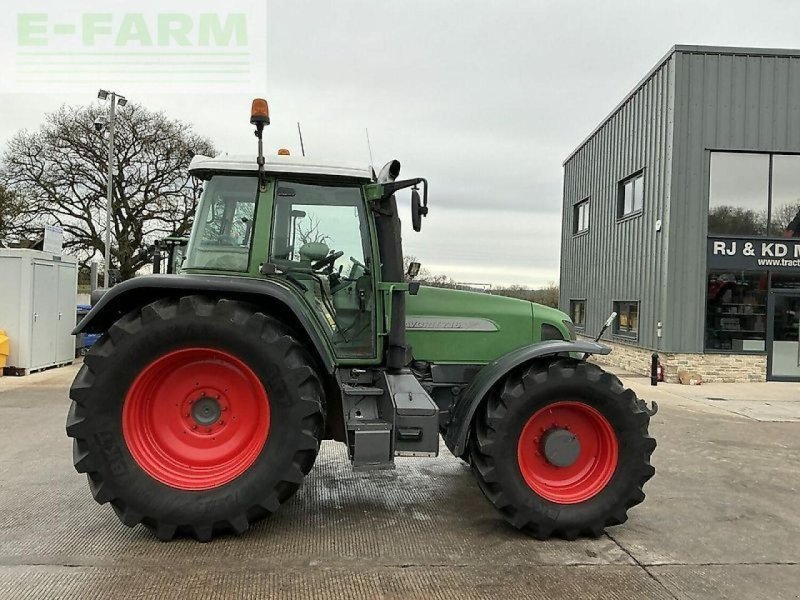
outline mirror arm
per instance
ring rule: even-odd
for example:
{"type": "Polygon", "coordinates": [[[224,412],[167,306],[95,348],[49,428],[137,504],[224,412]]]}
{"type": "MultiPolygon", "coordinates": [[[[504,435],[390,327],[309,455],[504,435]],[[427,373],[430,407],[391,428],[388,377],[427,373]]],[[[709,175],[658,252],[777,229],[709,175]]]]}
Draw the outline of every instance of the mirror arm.
{"type": "Polygon", "coordinates": [[[412,179],[399,181],[389,182],[382,184],[382,198],[387,199],[400,190],[417,185],[424,181],[424,192],[426,202],[427,200],[427,181],[421,178],[412,179]]]}

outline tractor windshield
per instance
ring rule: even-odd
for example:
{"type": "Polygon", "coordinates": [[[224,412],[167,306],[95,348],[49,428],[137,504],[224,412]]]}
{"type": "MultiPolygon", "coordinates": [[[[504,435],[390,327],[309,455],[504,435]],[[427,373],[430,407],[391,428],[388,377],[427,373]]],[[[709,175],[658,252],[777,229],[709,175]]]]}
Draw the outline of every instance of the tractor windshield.
{"type": "Polygon", "coordinates": [[[187,253],[185,267],[190,268],[246,272],[248,267],[258,187],[258,177],[242,176],[214,175],[206,184],[198,209],[187,253]]]}

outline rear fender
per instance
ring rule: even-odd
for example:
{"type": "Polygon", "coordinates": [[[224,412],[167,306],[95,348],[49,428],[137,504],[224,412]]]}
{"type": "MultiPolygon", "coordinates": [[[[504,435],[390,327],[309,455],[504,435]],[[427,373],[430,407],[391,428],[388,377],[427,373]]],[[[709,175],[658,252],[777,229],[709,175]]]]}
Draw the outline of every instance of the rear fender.
{"type": "Polygon", "coordinates": [[[292,290],[274,281],[232,276],[184,275],[158,275],[137,277],[119,284],[102,294],[89,312],[73,331],[73,336],[82,333],[103,333],[124,314],[161,298],[198,294],[241,300],[277,313],[279,318],[295,322],[288,324],[300,329],[312,344],[321,363],[329,373],[333,373],[334,365],[333,355],[327,342],[310,315],[311,311],[292,290]]]}
{"type": "Polygon", "coordinates": [[[534,360],[548,357],[569,356],[574,353],[607,355],[612,350],[607,346],[596,342],[584,341],[566,341],[552,340],[520,348],[504,355],[482,368],[472,381],[454,408],[452,419],[448,426],[445,438],[445,443],[454,455],[459,457],[465,454],[468,436],[475,413],[489,391],[512,370],[534,360]]]}

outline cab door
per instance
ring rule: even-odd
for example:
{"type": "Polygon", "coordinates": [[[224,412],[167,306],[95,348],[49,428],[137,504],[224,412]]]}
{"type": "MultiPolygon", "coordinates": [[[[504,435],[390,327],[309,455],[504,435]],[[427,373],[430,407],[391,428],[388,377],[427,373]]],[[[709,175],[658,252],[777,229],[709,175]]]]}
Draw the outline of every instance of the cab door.
{"type": "Polygon", "coordinates": [[[377,357],[375,286],[369,228],[361,188],[356,186],[320,184],[284,180],[276,182],[270,250],[270,259],[301,292],[322,322],[337,357],[347,359],[371,359],[377,357]]]}

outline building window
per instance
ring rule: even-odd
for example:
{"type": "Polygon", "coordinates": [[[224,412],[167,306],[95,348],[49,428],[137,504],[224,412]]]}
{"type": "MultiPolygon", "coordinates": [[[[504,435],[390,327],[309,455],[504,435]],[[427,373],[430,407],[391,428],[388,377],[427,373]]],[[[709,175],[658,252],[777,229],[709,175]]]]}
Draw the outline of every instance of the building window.
{"type": "Polygon", "coordinates": [[[705,338],[705,350],[739,352],[764,352],[766,335],[768,274],[763,272],[709,270],[707,281],[707,292],[705,338]]]}
{"type": "Polygon", "coordinates": [[[800,155],[713,152],[711,156],[708,227],[709,235],[765,236],[782,237],[800,237],[800,155]]]}
{"type": "Polygon", "coordinates": [[[769,234],[773,236],[786,237],[800,237],[800,155],[774,155],[772,168],[771,207],[769,234]]]}
{"type": "Polygon", "coordinates": [[[644,175],[642,171],[619,183],[617,217],[621,218],[641,211],[643,207],[644,191],[644,175]]]}
{"type": "Polygon", "coordinates": [[[708,229],[709,235],[766,235],[768,221],[770,156],[766,154],[736,153],[714,152],[711,156],[708,229]]]}
{"type": "Polygon", "coordinates": [[[634,301],[618,301],[613,303],[613,309],[618,315],[614,325],[613,334],[624,337],[634,338],[638,338],[638,313],[639,303],[634,301]]]}
{"type": "Polygon", "coordinates": [[[589,200],[588,198],[577,203],[573,207],[573,233],[576,234],[588,231],[589,225],[589,200]]]}
{"type": "Polygon", "coordinates": [[[570,317],[573,323],[576,328],[585,328],[585,318],[586,302],[585,298],[580,300],[570,300],[570,317]]]}

